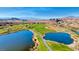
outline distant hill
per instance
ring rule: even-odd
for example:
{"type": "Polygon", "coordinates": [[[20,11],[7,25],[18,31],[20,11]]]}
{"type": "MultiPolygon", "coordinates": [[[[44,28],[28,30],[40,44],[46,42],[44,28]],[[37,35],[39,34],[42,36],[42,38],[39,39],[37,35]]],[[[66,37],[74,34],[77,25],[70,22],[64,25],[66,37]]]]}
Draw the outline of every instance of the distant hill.
{"type": "Polygon", "coordinates": [[[14,18],[0,18],[0,20],[28,20],[26,19],[16,18],[12,17],[14,18]]]}
{"type": "Polygon", "coordinates": [[[79,18],[78,16],[69,16],[67,17],[63,17],[66,18],[76,18],[74,19],[78,18],[77,19],[79,18]]]}
{"type": "Polygon", "coordinates": [[[68,20],[68,19],[72,20],[76,19],[74,20],[79,20],[79,17],[72,16],[68,16],[68,17],[56,18],[45,19],[37,18],[30,17],[24,18],[18,18],[14,17],[10,18],[0,18],[0,20],[68,20]]]}

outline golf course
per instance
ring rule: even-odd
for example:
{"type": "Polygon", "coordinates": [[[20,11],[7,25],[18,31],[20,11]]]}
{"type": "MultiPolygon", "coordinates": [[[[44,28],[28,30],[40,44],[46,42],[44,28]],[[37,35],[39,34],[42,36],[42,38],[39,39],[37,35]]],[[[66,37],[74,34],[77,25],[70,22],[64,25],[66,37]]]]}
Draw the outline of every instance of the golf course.
{"type": "Polygon", "coordinates": [[[49,24],[17,24],[19,25],[15,25],[9,26],[11,25],[7,26],[4,26],[0,27],[0,35],[8,34],[11,33],[16,32],[21,30],[25,30],[23,29],[28,30],[29,30],[33,31],[34,35],[34,36],[36,39],[37,42],[38,40],[38,47],[37,45],[34,49],[34,46],[32,50],[37,51],[52,51],[50,50],[55,51],[70,51],[74,50],[72,49],[65,44],[52,41],[43,39],[43,35],[44,37],[45,33],[52,32],[56,32],[56,30],[48,28],[49,24]]]}

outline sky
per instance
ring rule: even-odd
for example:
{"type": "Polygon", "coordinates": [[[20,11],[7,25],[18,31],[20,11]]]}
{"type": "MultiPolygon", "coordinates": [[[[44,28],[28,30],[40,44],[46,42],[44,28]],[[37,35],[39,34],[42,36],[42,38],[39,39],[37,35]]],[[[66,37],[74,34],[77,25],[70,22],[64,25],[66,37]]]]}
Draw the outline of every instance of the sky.
{"type": "Polygon", "coordinates": [[[8,18],[9,16],[9,18],[13,17],[22,18],[30,18],[43,19],[57,18],[71,16],[75,16],[79,17],[79,8],[77,7],[0,7],[0,18],[8,18]]]}

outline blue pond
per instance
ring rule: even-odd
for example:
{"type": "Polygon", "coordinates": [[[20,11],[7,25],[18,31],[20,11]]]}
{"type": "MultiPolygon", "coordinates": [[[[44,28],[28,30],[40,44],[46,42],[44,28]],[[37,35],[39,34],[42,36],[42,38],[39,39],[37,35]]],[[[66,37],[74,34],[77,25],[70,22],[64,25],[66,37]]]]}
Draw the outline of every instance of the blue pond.
{"type": "Polygon", "coordinates": [[[31,31],[23,30],[21,31],[19,31],[14,33],[3,35],[0,36],[0,50],[9,51],[15,51],[20,50],[18,51],[22,50],[26,50],[25,49],[27,50],[34,45],[34,42],[32,41],[33,33],[31,31]]]}
{"type": "Polygon", "coordinates": [[[71,37],[68,33],[58,32],[54,32],[56,33],[46,33],[44,37],[43,38],[47,40],[55,41],[60,43],[69,44],[73,43],[73,39],[71,37]]]}

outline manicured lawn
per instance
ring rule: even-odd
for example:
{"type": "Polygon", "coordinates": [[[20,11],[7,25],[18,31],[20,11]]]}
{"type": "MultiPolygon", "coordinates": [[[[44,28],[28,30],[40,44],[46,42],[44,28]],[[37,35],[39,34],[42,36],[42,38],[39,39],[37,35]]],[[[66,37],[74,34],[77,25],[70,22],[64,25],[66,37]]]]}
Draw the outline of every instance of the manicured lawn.
{"type": "Polygon", "coordinates": [[[42,40],[38,35],[37,38],[39,42],[39,46],[37,48],[38,51],[48,51],[48,50],[45,46],[42,40]]]}
{"type": "Polygon", "coordinates": [[[24,27],[24,25],[21,24],[17,25],[10,26],[8,27],[14,31],[22,30],[24,27]]]}
{"type": "Polygon", "coordinates": [[[9,26],[2,26],[4,27],[0,29],[0,34],[5,34],[18,31],[21,30],[26,29],[25,25],[21,24],[17,25],[9,26]]]}
{"type": "Polygon", "coordinates": [[[67,46],[63,44],[58,43],[51,41],[47,41],[47,43],[52,50],[57,51],[74,51],[72,49],[67,46]]]}
{"type": "Polygon", "coordinates": [[[38,32],[43,35],[48,32],[54,32],[56,31],[47,29],[45,24],[30,24],[29,28],[30,28],[38,32]]]}
{"type": "Polygon", "coordinates": [[[0,29],[0,34],[4,34],[8,31],[7,30],[3,29],[0,29]]]}

